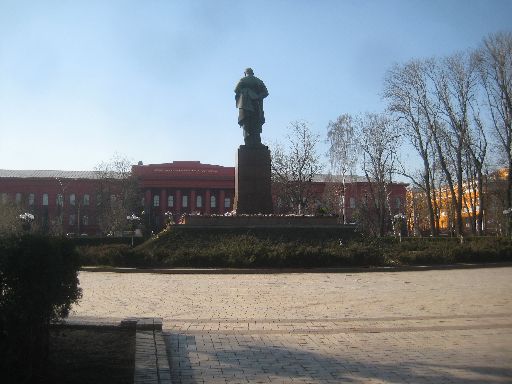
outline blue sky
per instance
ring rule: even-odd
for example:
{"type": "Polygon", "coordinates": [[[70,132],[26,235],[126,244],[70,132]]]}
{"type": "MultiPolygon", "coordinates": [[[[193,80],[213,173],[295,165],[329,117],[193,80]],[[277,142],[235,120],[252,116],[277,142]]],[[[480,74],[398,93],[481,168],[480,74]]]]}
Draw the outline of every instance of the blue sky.
{"type": "Polygon", "coordinates": [[[384,75],[393,63],[433,56],[439,57],[477,46],[487,34],[501,30],[511,30],[512,1],[488,0],[408,0],[355,1],[339,0],[198,1],[148,0],[67,0],[51,1],[0,0],[0,169],[43,169],[90,170],[116,153],[146,164],[196,159],[204,163],[234,166],[236,149],[243,142],[241,130],[238,126],[233,88],[249,65],[266,84],[270,94],[265,101],[266,122],[263,133],[264,142],[285,141],[286,128],[291,121],[304,120],[324,139],[327,123],[343,113],[378,112],[386,107],[380,96],[384,75]]]}

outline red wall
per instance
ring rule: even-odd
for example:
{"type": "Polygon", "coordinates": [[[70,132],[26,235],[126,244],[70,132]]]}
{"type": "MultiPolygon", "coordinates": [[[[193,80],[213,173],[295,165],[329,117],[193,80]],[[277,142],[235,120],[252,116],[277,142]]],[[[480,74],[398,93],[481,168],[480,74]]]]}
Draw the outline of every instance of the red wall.
{"type": "Polygon", "coordinates": [[[63,231],[66,233],[86,233],[90,235],[96,234],[97,230],[95,213],[97,186],[97,181],[92,179],[40,178],[0,178],[0,194],[7,194],[8,201],[15,202],[17,193],[21,193],[21,201],[20,206],[26,212],[34,213],[37,224],[42,225],[48,224],[51,220],[55,220],[61,213],[57,204],[57,195],[63,195],[64,201],[62,209],[62,219],[63,231]],[[34,193],[34,206],[29,206],[29,194],[34,193]],[[48,194],[48,205],[43,207],[43,194],[48,194]],[[89,204],[85,206],[83,198],[85,194],[89,195],[89,204]],[[75,205],[70,204],[70,195],[75,194],[75,205]],[[70,224],[70,215],[75,215],[74,224],[70,224]],[[87,217],[87,223],[84,222],[84,217],[87,217]],[[77,223],[80,216],[80,225],[77,223]]]}
{"type": "MultiPolygon", "coordinates": [[[[151,213],[151,227],[158,231],[165,223],[164,212],[170,211],[177,216],[183,213],[198,212],[202,214],[222,214],[233,209],[231,207],[224,207],[224,197],[234,201],[235,187],[235,168],[206,164],[202,164],[198,161],[176,161],[172,163],[143,165],[133,165],[132,172],[138,180],[141,196],[145,198],[145,208],[151,213]],[[173,207],[167,207],[167,197],[173,194],[180,197],[187,195],[190,201],[199,195],[203,197],[203,205],[199,208],[190,203],[186,209],[178,203],[173,207]],[[209,207],[209,198],[216,195],[218,205],[214,208],[209,207]],[[161,204],[155,208],[152,203],[155,195],[160,196],[161,204]]],[[[86,233],[93,236],[99,232],[96,223],[96,197],[98,189],[98,180],[92,178],[20,177],[0,177],[0,194],[5,193],[12,202],[17,192],[22,194],[22,208],[34,214],[38,223],[43,224],[45,220],[54,220],[61,213],[56,203],[57,194],[64,194],[63,221],[64,233],[86,233]],[[28,193],[35,193],[34,207],[28,205],[28,193]],[[42,202],[43,193],[48,193],[48,207],[43,207],[42,202]],[[69,197],[72,193],[76,195],[76,202],[74,206],[70,204],[69,197]],[[75,225],[69,224],[69,215],[76,215],[75,225]],[[83,198],[85,194],[89,194],[89,205],[84,205],[83,198]],[[87,225],[83,221],[84,215],[89,219],[87,225]],[[79,227],[77,222],[79,214],[81,219],[79,227]]],[[[347,217],[351,218],[355,210],[350,207],[350,198],[354,197],[357,206],[368,192],[368,184],[364,182],[348,183],[345,200],[347,217]]],[[[405,211],[406,184],[398,183],[389,185],[393,214],[405,211]],[[400,207],[395,203],[400,199],[400,207]]],[[[326,182],[313,182],[313,188],[320,201],[326,186],[326,182]]]]}

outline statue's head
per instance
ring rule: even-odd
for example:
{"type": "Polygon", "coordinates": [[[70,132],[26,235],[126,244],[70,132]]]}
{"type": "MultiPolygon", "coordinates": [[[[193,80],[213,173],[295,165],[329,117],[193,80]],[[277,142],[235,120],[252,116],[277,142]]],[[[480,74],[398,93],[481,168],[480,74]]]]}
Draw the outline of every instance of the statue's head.
{"type": "Polygon", "coordinates": [[[246,76],[251,75],[251,76],[255,74],[254,73],[252,69],[253,68],[246,68],[244,72],[244,73],[246,76]]]}

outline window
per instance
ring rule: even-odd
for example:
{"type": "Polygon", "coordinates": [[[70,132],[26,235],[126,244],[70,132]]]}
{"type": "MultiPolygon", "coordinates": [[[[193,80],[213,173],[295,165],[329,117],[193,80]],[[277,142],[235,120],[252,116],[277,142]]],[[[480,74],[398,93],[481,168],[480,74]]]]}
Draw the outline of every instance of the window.
{"type": "Polygon", "coordinates": [[[188,197],[189,196],[186,195],[182,196],[182,207],[186,208],[187,206],[188,208],[188,197]]]}
{"type": "Polygon", "coordinates": [[[46,193],[45,192],[42,196],[42,205],[44,206],[48,206],[48,194],[46,193]]]}
{"type": "Polygon", "coordinates": [[[89,219],[87,215],[83,215],[85,216],[82,216],[82,224],[85,226],[89,225],[89,219]]]}
{"type": "Polygon", "coordinates": [[[356,199],[354,197],[350,197],[349,200],[350,209],[351,208],[356,208],[356,199]]]}
{"type": "Polygon", "coordinates": [[[99,206],[102,204],[102,196],[99,192],[96,196],[96,205],[99,206]]]}
{"type": "Polygon", "coordinates": [[[8,200],[8,196],[7,193],[2,193],[1,196],[1,202],[2,204],[6,204],[8,200]]]}
{"type": "Polygon", "coordinates": [[[90,204],[90,198],[89,194],[84,194],[83,199],[83,205],[85,206],[89,206],[90,204]]]}
{"type": "Polygon", "coordinates": [[[200,195],[199,194],[196,198],[196,207],[201,208],[202,206],[202,196],[200,195]]]}
{"type": "Polygon", "coordinates": [[[21,204],[22,198],[22,194],[18,192],[17,194],[16,192],[15,199],[16,204],[19,204],[17,205],[21,204]]]}
{"type": "Polygon", "coordinates": [[[70,194],[69,197],[70,205],[74,206],[76,203],[76,196],[73,192],[73,194],[70,194]]]}
{"type": "Polygon", "coordinates": [[[231,204],[231,199],[228,197],[227,196],[224,200],[224,204],[225,208],[230,208],[231,204]]]}
{"type": "Polygon", "coordinates": [[[28,202],[29,206],[33,206],[35,201],[35,195],[34,193],[30,193],[28,197],[28,202]]]}
{"type": "Polygon", "coordinates": [[[160,196],[158,195],[154,195],[153,198],[153,206],[155,207],[159,207],[160,203],[160,196]]]}
{"type": "Polygon", "coordinates": [[[213,194],[210,199],[210,207],[212,208],[216,208],[216,198],[213,194]]]}
{"type": "Polygon", "coordinates": [[[175,196],[171,195],[169,196],[168,197],[168,207],[173,207],[174,205],[174,197],[175,196]]]}
{"type": "Polygon", "coordinates": [[[69,217],[69,225],[75,225],[76,219],[76,218],[75,214],[70,214],[69,217]]]}
{"type": "Polygon", "coordinates": [[[401,200],[400,198],[396,198],[395,203],[397,209],[401,208],[401,200]]]}
{"type": "Polygon", "coordinates": [[[56,203],[58,207],[63,207],[64,203],[64,198],[62,194],[58,194],[56,199],[56,203]]]}

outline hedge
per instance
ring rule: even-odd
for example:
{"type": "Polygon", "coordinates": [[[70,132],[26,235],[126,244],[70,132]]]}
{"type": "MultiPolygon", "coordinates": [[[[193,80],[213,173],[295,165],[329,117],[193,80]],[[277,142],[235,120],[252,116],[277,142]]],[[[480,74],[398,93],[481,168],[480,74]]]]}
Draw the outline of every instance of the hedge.
{"type": "Polygon", "coordinates": [[[68,315],[72,304],[77,302],[81,296],[81,291],[78,285],[79,260],[74,250],[73,244],[65,239],[26,235],[19,237],[0,237],[0,366],[3,383],[13,382],[40,382],[44,376],[48,350],[49,325],[53,321],[57,321],[68,315]]]}
{"type": "Polygon", "coordinates": [[[437,240],[412,238],[399,242],[393,237],[377,238],[366,238],[352,230],[332,228],[217,228],[176,226],[134,248],[125,245],[89,247],[77,247],[84,265],[96,265],[143,268],[203,267],[260,267],[273,268],[296,267],[332,267],[359,266],[363,267],[426,264],[446,264],[464,262],[487,262],[512,261],[512,240],[503,238],[467,238],[463,245],[456,239],[441,239],[437,240]]]}

